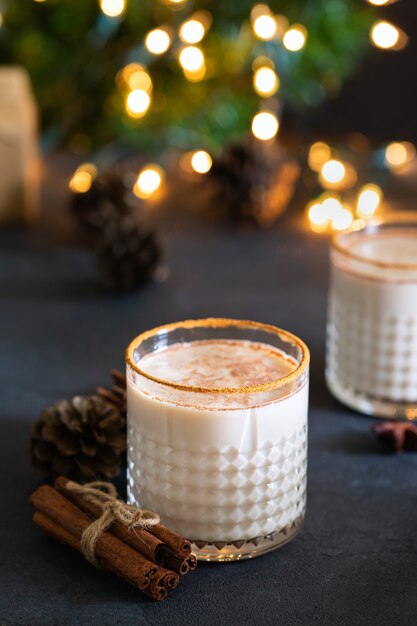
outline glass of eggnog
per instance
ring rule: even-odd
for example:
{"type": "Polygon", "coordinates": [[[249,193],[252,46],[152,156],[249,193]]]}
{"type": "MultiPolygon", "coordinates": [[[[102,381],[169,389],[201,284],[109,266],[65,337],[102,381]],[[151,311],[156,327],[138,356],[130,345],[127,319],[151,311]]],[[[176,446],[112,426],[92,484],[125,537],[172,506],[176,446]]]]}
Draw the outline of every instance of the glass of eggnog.
{"type": "Polygon", "coordinates": [[[252,557],[268,552],[291,540],[300,529],[305,511],[307,454],[307,429],[309,352],[305,344],[292,334],[270,325],[247,321],[211,318],[169,324],[146,332],[135,338],[127,349],[128,463],[128,498],[132,504],[158,512],[164,524],[193,542],[193,551],[200,560],[227,561],[252,557]]]}
{"type": "Polygon", "coordinates": [[[331,248],[331,280],[328,319],[326,376],[328,386],[333,395],[347,405],[364,413],[390,418],[417,419],[417,212],[389,214],[379,220],[365,224],[358,222],[352,229],[338,234],[334,237],[331,248]]]}

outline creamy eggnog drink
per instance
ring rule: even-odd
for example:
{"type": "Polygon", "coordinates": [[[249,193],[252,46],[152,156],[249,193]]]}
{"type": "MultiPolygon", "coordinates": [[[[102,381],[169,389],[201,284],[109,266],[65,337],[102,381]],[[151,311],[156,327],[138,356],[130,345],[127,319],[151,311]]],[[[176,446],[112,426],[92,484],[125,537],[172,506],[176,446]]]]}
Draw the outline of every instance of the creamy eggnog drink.
{"type": "Polygon", "coordinates": [[[398,417],[417,418],[417,213],[391,215],[379,222],[338,234],[334,240],[331,252],[331,282],[329,308],[326,375],[329,388],[336,397],[348,405],[361,411],[387,417],[398,417]]]}
{"type": "Polygon", "coordinates": [[[231,560],[262,554],[290,540],[300,528],[305,509],[308,389],[308,349],[298,338],[274,327],[252,322],[218,319],[182,322],[155,329],[137,337],[127,349],[128,407],[128,489],[130,502],[159,513],[163,522],[173,530],[193,541],[196,555],[205,560],[231,560]]]}

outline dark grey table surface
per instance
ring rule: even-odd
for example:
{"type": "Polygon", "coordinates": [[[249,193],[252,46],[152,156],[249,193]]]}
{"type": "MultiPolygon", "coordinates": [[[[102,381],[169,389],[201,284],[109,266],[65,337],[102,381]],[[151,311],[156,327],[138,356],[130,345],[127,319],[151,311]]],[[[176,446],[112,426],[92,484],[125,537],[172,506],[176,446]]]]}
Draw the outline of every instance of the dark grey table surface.
{"type": "Polygon", "coordinates": [[[323,372],[327,275],[327,251],[325,241],[289,224],[267,232],[240,232],[202,227],[186,230],[170,228],[165,237],[171,277],[163,284],[154,283],[135,295],[113,296],[99,289],[88,252],[78,248],[54,244],[37,234],[8,231],[0,232],[0,373],[2,384],[0,411],[1,514],[0,519],[0,624],[9,626],[148,625],[311,625],[408,625],[417,623],[417,454],[389,455],[369,432],[370,419],[356,415],[333,400],[325,388],[323,372]],[[253,319],[276,324],[302,336],[312,351],[309,451],[308,510],[305,525],[297,538],[282,549],[252,561],[233,564],[201,564],[164,603],[155,604],[109,574],[92,569],[81,557],[43,535],[31,522],[31,510],[26,498],[41,483],[29,464],[28,439],[30,424],[45,405],[80,392],[89,392],[108,379],[108,368],[123,365],[123,349],[134,335],[147,328],[173,320],[208,316],[224,316],[253,319]]]}

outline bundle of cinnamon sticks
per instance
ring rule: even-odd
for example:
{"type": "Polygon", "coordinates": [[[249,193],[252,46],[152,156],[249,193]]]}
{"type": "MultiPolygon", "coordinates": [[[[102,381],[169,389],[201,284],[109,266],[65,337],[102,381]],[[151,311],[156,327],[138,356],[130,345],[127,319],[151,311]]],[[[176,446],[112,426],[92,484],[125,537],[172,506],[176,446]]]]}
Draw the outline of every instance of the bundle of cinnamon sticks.
{"type": "MultiPolygon", "coordinates": [[[[162,600],[166,598],[168,591],[178,586],[180,577],[195,569],[197,562],[191,551],[191,543],[182,537],[174,533],[161,524],[156,524],[147,530],[141,527],[130,529],[116,519],[107,530],[100,535],[95,546],[95,551],[100,567],[117,575],[153,599],[162,600]]],[[[88,526],[102,515],[102,509],[67,487],[69,481],[64,477],[58,477],[55,482],[54,488],[47,485],[42,486],[31,495],[30,501],[36,508],[33,518],[34,523],[47,533],[68,546],[81,552],[81,537],[88,526]]]]}

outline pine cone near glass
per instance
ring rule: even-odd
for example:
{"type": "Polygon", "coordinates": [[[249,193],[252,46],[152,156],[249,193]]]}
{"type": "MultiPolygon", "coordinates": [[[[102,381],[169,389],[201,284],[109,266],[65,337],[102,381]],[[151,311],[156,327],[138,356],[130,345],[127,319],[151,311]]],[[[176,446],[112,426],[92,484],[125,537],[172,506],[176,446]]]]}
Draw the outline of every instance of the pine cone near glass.
{"type": "Polygon", "coordinates": [[[62,474],[79,482],[85,482],[102,478],[108,479],[118,475],[125,460],[126,442],[126,418],[119,409],[97,396],[76,396],[69,400],[61,400],[43,410],[38,420],[33,424],[30,445],[33,466],[46,478],[51,479],[62,474]]]}

